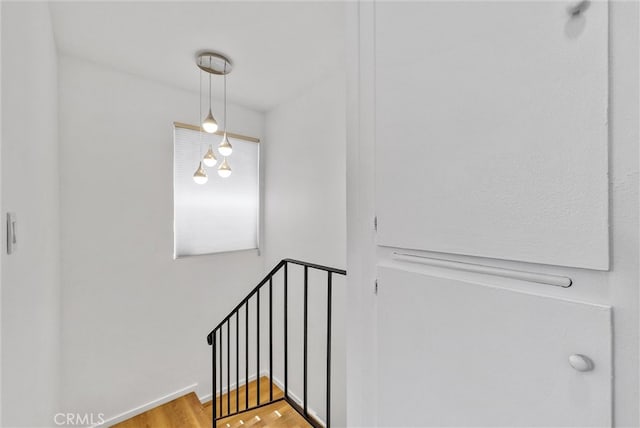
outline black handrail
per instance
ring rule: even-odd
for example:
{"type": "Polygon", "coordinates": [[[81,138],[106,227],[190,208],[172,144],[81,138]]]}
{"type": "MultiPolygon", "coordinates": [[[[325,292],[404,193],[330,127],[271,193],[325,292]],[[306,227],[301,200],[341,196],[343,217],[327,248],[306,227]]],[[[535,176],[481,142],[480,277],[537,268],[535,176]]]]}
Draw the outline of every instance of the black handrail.
{"type": "Polygon", "coordinates": [[[241,413],[279,401],[285,400],[313,426],[318,428],[323,427],[329,428],[331,417],[331,335],[332,301],[332,274],[347,275],[345,270],[292,259],[282,259],[249,293],[207,336],[207,343],[212,346],[213,356],[212,360],[213,388],[212,404],[213,427],[216,428],[216,420],[241,413]],[[326,421],[324,425],[315,419],[308,411],[307,375],[308,371],[308,276],[309,268],[327,272],[327,292],[326,381],[326,421]],[[303,400],[301,404],[294,401],[289,394],[288,349],[288,289],[289,283],[288,264],[299,265],[304,268],[303,299],[304,324],[303,355],[303,400]],[[273,277],[284,267],[284,398],[273,399],[273,277]],[[260,401],[260,289],[268,284],[269,302],[268,314],[269,330],[269,386],[268,401],[260,401]],[[250,407],[248,390],[249,380],[249,302],[255,295],[256,331],[256,374],[257,390],[255,406],[250,407]],[[239,326],[240,311],[244,308],[245,315],[245,401],[244,409],[240,411],[239,392],[240,385],[239,372],[240,331],[239,326]],[[231,358],[231,320],[235,316],[236,375],[235,412],[231,412],[230,370],[231,358]],[[227,383],[226,388],[227,403],[225,415],[222,398],[224,394],[222,389],[224,348],[223,329],[226,324],[226,362],[227,383]],[[219,404],[219,415],[216,393],[216,383],[220,389],[219,404]],[[217,366],[219,354],[219,367],[217,366]]]}

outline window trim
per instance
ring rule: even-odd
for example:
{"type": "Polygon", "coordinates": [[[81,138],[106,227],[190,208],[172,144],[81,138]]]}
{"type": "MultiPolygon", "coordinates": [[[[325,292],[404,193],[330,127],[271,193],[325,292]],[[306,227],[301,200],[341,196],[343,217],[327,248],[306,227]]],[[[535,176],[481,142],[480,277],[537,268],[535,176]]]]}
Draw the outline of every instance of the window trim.
{"type": "MultiPolygon", "coordinates": [[[[226,133],[229,138],[239,139],[250,142],[260,143],[260,139],[255,137],[247,136],[240,134],[234,133],[227,131],[226,133]]],[[[187,129],[195,131],[201,131],[201,128],[198,126],[185,123],[179,122],[174,121],[173,123],[174,127],[178,128],[187,129]]],[[[224,136],[224,132],[219,130],[214,133],[215,135],[224,136]]]]}

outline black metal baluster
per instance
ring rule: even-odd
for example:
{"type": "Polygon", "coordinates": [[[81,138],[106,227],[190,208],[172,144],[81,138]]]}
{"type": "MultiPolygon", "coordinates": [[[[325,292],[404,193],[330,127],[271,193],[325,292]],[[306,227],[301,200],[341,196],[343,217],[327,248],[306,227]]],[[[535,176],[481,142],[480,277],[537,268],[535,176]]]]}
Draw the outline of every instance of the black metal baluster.
{"type": "Polygon", "coordinates": [[[273,369],[273,331],[272,326],[273,322],[272,311],[272,278],[270,278],[269,283],[269,376],[270,384],[269,397],[269,401],[273,401],[273,379],[272,375],[273,369]]]}
{"type": "Polygon", "coordinates": [[[304,340],[303,344],[304,348],[303,357],[303,403],[304,415],[307,416],[308,415],[307,406],[307,400],[308,396],[307,391],[308,355],[307,356],[308,350],[308,267],[304,265],[304,340]]]}
{"type": "Polygon", "coordinates": [[[230,321],[230,317],[227,321],[227,415],[231,414],[230,413],[230,393],[231,395],[230,388],[230,321]]]}
{"type": "Polygon", "coordinates": [[[288,397],[288,263],[285,262],[284,267],[284,393],[285,397],[288,397]]]}
{"type": "Polygon", "coordinates": [[[236,413],[240,412],[239,411],[239,386],[240,388],[239,379],[239,309],[236,313],[236,403],[235,401],[236,407],[236,413]]]}
{"type": "Polygon", "coordinates": [[[257,324],[256,341],[257,345],[256,346],[256,356],[257,354],[256,363],[257,371],[256,378],[257,386],[256,405],[259,406],[260,404],[260,291],[259,288],[256,294],[257,296],[257,309],[256,314],[257,312],[256,320],[257,324]]]}
{"type": "Polygon", "coordinates": [[[219,390],[220,394],[219,398],[220,408],[220,414],[222,417],[223,413],[223,391],[222,386],[223,370],[222,366],[223,352],[223,346],[222,327],[219,328],[220,338],[220,353],[219,370],[220,374],[219,379],[219,390]]]}
{"type": "Polygon", "coordinates": [[[245,310],[245,410],[249,409],[249,385],[248,387],[249,379],[249,318],[249,299],[247,299],[245,310]]]}
{"type": "Polygon", "coordinates": [[[327,286],[327,347],[326,388],[326,428],[330,428],[331,408],[331,335],[332,313],[332,273],[328,271],[327,286]]]}
{"type": "Polygon", "coordinates": [[[213,392],[212,403],[212,415],[213,421],[212,428],[216,428],[217,410],[217,406],[215,394],[216,378],[217,373],[216,372],[216,366],[217,344],[216,337],[217,336],[213,335],[213,345],[212,352],[213,350],[212,359],[212,388],[213,392]]]}
{"type": "Polygon", "coordinates": [[[284,398],[276,399],[278,401],[285,399],[308,421],[316,427],[309,413],[308,377],[309,341],[309,268],[327,272],[327,316],[326,357],[326,419],[325,428],[330,428],[331,421],[332,335],[332,286],[333,274],[345,275],[347,271],[292,259],[284,259],[219,323],[209,335],[207,339],[212,348],[212,374],[213,396],[212,423],[214,428],[218,421],[231,415],[231,332],[231,318],[236,316],[236,367],[236,381],[235,410],[233,414],[238,414],[251,409],[260,407],[273,403],[273,370],[274,366],[273,351],[273,277],[280,269],[284,268],[284,389],[284,398]],[[288,384],[288,270],[288,264],[302,265],[304,269],[303,337],[303,403],[299,404],[289,401],[288,384]],[[260,337],[261,333],[260,300],[261,289],[269,282],[269,331],[269,398],[262,404],[260,399],[261,389],[261,349],[260,337]],[[250,301],[256,294],[256,379],[257,383],[255,405],[249,406],[249,341],[250,301]],[[239,386],[240,312],[243,306],[245,311],[245,408],[241,412],[239,404],[240,397],[239,386]],[[227,333],[227,364],[226,368],[227,384],[227,414],[222,410],[224,402],[223,385],[224,344],[223,330],[226,324],[227,333]],[[216,394],[220,392],[219,401],[216,394]]]}

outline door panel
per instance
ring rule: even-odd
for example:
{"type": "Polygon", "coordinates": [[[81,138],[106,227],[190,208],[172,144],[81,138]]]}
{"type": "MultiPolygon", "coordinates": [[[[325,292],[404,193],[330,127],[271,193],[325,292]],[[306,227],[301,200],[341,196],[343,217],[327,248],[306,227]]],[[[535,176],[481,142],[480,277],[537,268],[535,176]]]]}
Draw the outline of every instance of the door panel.
{"type": "Polygon", "coordinates": [[[378,422],[382,426],[611,426],[612,389],[611,330],[611,311],[609,307],[534,295],[381,266],[378,273],[378,385],[379,397],[378,422]],[[576,353],[588,356],[595,364],[594,371],[580,372],[569,366],[568,357],[576,353]]]}
{"type": "Polygon", "coordinates": [[[375,14],[375,83],[376,209],[379,245],[604,270],[609,268],[608,246],[607,61],[607,2],[590,2],[588,9],[572,19],[566,9],[577,2],[377,2],[375,14]]]}

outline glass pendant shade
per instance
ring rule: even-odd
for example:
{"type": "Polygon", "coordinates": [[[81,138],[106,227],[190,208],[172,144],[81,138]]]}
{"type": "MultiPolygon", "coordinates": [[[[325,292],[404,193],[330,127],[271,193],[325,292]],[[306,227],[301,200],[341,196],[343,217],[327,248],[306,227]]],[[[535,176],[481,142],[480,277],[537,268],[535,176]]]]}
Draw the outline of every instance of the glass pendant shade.
{"type": "Polygon", "coordinates": [[[232,146],[229,141],[227,137],[226,133],[225,133],[222,141],[218,147],[218,150],[221,155],[226,157],[231,155],[232,153],[232,146]]]}
{"type": "Polygon", "coordinates": [[[211,145],[210,144],[208,150],[204,156],[203,161],[206,167],[212,167],[216,165],[217,161],[217,159],[215,155],[211,145]]]}
{"type": "Polygon", "coordinates": [[[215,133],[218,129],[218,124],[214,117],[213,117],[211,109],[209,109],[209,112],[207,116],[204,120],[202,124],[202,127],[206,133],[215,133]]]}
{"type": "Polygon", "coordinates": [[[219,167],[218,169],[218,173],[222,178],[226,178],[230,176],[232,172],[232,171],[228,163],[226,158],[225,158],[222,163],[219,167]]]}
{"type": "Polygon", "coordinates": [[[207,174],[202,165],[202,162],[200,162],[198,168],[193,175],[193,178],[196,184],[204,184],[208,181],[208,177],[207,174]]]}

